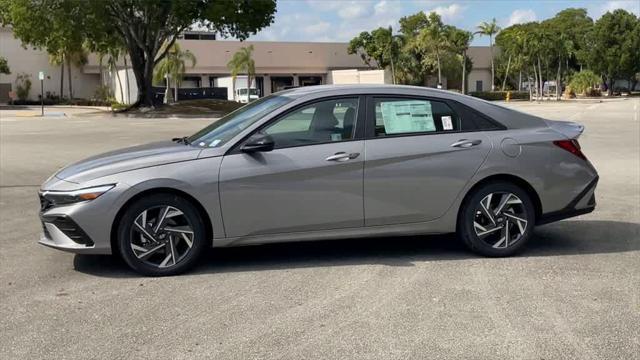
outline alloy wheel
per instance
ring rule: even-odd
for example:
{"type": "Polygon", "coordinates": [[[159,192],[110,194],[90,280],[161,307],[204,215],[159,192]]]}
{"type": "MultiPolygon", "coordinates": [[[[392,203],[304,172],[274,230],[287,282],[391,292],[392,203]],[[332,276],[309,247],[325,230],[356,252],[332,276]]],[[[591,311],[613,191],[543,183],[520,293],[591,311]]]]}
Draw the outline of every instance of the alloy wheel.
{"type": "Polygon", "coordinates": [[[528,225],[526,209],[521,199],[513,193],[507,192],[495,192],[487,195],[476,205],[474,220],[474,229],[477,236],[482,241],[496,249],[505,249],[517,243],[524,236],[528,225]]]}
{"type": "Polygon", "coordinates": [[[172,206],[155,206],[144,210],[135,218],[130,235],[130,245],[134,255],[145,264],[160,268],[166,268],[174,266],[184,259],[193,247],[194,233],[192,225],[182,211],[172,206]]]}

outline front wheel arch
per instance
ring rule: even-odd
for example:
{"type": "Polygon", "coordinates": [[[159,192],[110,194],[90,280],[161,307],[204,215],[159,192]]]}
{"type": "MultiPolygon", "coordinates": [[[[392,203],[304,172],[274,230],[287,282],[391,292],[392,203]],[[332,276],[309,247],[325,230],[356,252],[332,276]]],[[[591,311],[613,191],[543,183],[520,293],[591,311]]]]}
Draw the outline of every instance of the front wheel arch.
{"type": "Polygon", "coordinates": [[[123,215],[128,207],[135,202],[143,197],[160,194],[167,194],[176,195],[183,198],[191,203],[196,209],[205,225],[206,233],[206,237],[212,241],[213,239],[213,228],[211,220],[203,205],[192,196],[185,192],[174,188],[151,188],[136,194],[130,198],[123,204],[114,218],[110,232],[111,254],[119,256],[117,238],[118,227],[123,215]]]}

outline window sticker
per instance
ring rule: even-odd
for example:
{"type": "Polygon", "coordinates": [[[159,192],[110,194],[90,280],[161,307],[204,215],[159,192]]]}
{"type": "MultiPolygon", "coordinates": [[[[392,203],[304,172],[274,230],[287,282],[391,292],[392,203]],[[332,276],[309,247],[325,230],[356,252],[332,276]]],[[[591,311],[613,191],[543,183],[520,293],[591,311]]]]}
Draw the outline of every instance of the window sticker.
{"type": "Polygon", "coordinates": [[[444,130],[453,130],[453,125],[451,116],[442,116],[442,126],[444,130]]]}
{"type": "Polygon", "coordinates": [[[436,130],[431,107],[431,103],[427,101],[411,100],[404,101],[382,102],[381,107],[382,117],[385,129],[385,133],[389,134],[419,132],[427,132],[436,130]]]}
{"type": "Polygon", "coordinates": [[[339,133],[333,133],[329,136],[331,136],[331,141],[341,141],[342,139],[342,135],[339,133]]]}

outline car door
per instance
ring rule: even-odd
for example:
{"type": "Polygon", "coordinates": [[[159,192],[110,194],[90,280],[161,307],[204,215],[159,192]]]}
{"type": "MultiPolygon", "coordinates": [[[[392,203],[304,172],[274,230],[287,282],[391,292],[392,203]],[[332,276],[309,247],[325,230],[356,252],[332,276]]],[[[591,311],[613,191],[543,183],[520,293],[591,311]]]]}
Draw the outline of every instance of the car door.
{"type": "Polygon", "coordinates": [[[449,102],[439,99],[372,96],[367,98],[368,114],[365,147],[366,160],[364,173],[365,225],[370,226],[422,222],[433,220],[443,215],[486,158],[491,148],[490,139],[470,117],[455,112],[449,102]]]}
{"type": "Polygon", "coordinates": [[[297,107],[257,130],[274,141],[273,151],[247,153],[240,150],[241,145],[224,157],[220,168],[219,187],[224,226],[227,237],[235,237],[360,227],[364,224],[363,203],[363,184],[364,144],[362,131],[358,132],[358,118],[364,121],[364,114],[358,110],[365,98],[353,97],[342,97],[320,100],[297,107]]]}

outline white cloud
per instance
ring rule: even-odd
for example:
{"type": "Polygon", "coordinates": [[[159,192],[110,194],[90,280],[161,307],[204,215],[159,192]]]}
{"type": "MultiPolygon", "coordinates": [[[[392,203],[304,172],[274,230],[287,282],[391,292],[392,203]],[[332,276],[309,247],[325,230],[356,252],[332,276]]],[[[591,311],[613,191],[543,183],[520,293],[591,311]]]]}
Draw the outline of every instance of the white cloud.
{"type": "Polygon", "coordinates": [[[506,26],[510,26],[516,24],[531,22],[537,20],[537,16],[534,10],[530,9],[515,9],[511,14],[506,25],[506,26]]]}
{"type": "Polygon", "coordinates": [[[331,24],[329,22],[323,21],[318,21],[316,22],[312,22],[311,24],[304,26],[302,30],[307,34],[314,35],[323,34],[323,35],[331,28],[331,24]]]}
{"type": "Polygon", "coordinates": [[[603,3],[598,3],[598,5],[589,7],[588,11],[591,17],[595,19],[599,18],[607,12],[611,12],[617,9],[623,9],[630,12],[635,14],[636,16],[640,16],[640,1],[632,0],[614,0],[610,1],[607,1],[603,3]]]}
{"type": "Polygon", "coordinates": [[[466,6],[463,6],[456,3],[446,6],[439,6],[429,11],[436,12],[442,19],[445,23],[454,21],[459,19],[462,13],[466,10],[466,6]]]}
{"type": "Polygon", "coordinates": [[[341,7],[338,10],[338,14],[341,18],[346,19],[355,19],[370,15],[372,12],[371,3],[362,1],[352,1],[348,2],[343,2],[341,7]]]}
{"type": "Polygon", "coordinates": [[[340,18],[347,19],[351,19],[371,15],[372,9],[373,1],[359,1],[353,0],[349,1],[323,0],[325,1],[309,0],[307,2],[311,9],[323,12],[329,12],[336,13],[340,18]]]}

